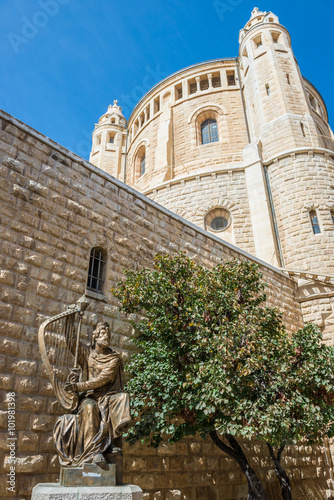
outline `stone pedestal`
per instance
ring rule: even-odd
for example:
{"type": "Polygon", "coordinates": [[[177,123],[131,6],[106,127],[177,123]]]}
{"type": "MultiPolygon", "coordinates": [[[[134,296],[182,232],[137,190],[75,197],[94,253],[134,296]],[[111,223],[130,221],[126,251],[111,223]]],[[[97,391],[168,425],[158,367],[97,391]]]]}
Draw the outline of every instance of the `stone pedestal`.
{"type": "Polygon", "coordinates": [[[60,474],[59,484],[66,487],[73,486],[116,486],[116,464],[106,464],[102,466],[95,464],[87,463],[80,467],[61,467],[60,474]]]}
{"type": "Polygon", "coordinates": [[[103,486],[62,486],[57,483],[45,483],[43,484],[38,484],[33,488],[31,500],[143,500],[143,493],[139,486],[133,485],[103,486]]]}

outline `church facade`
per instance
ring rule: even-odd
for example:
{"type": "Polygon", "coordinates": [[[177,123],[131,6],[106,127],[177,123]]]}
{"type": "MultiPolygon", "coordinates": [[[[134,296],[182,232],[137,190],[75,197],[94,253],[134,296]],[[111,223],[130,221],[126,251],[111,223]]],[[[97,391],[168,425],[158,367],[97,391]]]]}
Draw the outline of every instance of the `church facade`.
{"type": "Polygon", "coordinates": [[[239,56],[204,62],[179,71],[159,83],[144,96],[136,106],[127,123],[116,101],[100,119],[94,130],[90,162],[131,186],[175,213],[264,261],[287,271],[298,280],[300,299],[306,321],[315,321],[322,327],[325,342],[334,343],[333,291],[334,279],[334,139],[328,121],[326,106],[319,92],[301,73],[292,49],[289,32],[272,12],[260,12],[256,7],[239,36],[239,56]]]}
{"type": "MultiPolygon", "coordinates": [[[[211,267],[223,259],[247,259],[257,262],[268,286],[268,304],[281,309],[288,331],[294,331],[310,320],[320,324],[325,342],[332,344],[334,332],[333,307],[334,287],[333,266],[334,216],[334,147],[325,104],[315,87],[302,77],[292,51],[289,33],[272,13],[264,13],[254,9],[251,18],[241,31],[239,57],[205,62],[180,71],[159,83],[140,100],[127,123],[116,101],[95,127],[90,163],[0,110],[1,289],[0,362],[0,460],[0,498],[30,499],[31,489],[37,483],[58,481],[59,466],[52,435],[54,425],[61,412],[43,367],[37,340],[38,327],[46,319],[56,315],[85,295],[91,303],[83,316],[82,341],[87,342],[96,321],[108,321],[111,329],[111,345],[127,360],[132,351],[132,326],[110,291],[123,276],[124,268],[151,268],[155,254],[185,251],[203,265],[211,267]],[[13,474],[8,446],[8,409],[15,401],[15,465],[13,474]],[[7,482],[9,471],[15,483],[15,492],[9,491],[7,482]]],[[[124,481],[143,487],[145,500],[241,500],[247,497],[247,486],[238,467],[209,441],[199,439],[184,439],[172,447],[166,443],[157,450],[138,444],[132,447],[124,443],[124,481]]],[[[284,463],[292,480],[295,499],[334,498],[331,446],[325,442],[316,446],[287,446],[284,463]]],[[[279,487],[264,444],[244,441],[243,445],[251,464],[264,482],[270,498],[280,498],[279,487]]]]}

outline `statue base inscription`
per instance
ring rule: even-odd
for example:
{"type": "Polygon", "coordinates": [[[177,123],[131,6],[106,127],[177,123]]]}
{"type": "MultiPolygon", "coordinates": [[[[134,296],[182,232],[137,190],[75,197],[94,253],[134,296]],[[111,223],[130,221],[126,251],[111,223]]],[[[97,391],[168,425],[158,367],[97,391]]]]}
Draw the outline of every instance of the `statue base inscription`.
{"type": "Polygon", "coordinates": [[[80,467],[61,467],[60,474],[60,478],[59,482],[61,486],[116,486],[116,464],[111,464],[99,465],[91,463],[87,463],[80,467]]]}
{"type": "Polygon", "coordinates": [[[135,485],[103,486],[62,486],[57,483],[46,483],[42,484],[38,484],[33,488],[31,500],[95,500],[143,500],[143,493],[140,487],[135,485]]]}

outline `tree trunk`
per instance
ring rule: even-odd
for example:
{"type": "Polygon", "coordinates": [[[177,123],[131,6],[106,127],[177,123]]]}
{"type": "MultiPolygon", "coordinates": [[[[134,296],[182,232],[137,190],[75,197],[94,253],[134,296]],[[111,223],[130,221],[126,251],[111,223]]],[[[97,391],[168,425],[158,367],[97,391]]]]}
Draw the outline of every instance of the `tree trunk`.
{"type": "Polygon", "coordinates": [[[236,460],[242,471],[245,475],[247,480],[248,486],[248,493],[247,500],[267,500],[267,496],[261,482],[256,475],[254,471],[250,466],[246,457],[241,447],[234,437],[229,434],[223,435],[230,445],[230,446],[227,445],[220,439],[216,430],[215,430],[210,433],[210,436],[216,446],[223,451],[236,460]]]}
{"type": "Polygon", "coordinates": [[[272,447],[268,442],[267,445],[269,450],[270,456],[275,466],[275,472],[278,479],[280,483],[281,488],[282,500],[292,500],[292,496],[290,480],[281,464],[281,459],[283,451],[285,447],[285,442],[279,450],[276,457],[272,447]]]}
{"type": "Polygon", "coordinates": [[[248,493],[247,500],[267,500],[267,496],[265,492],[261,482],[257,477],[255,473],[248,464],[244,466],[239,464],[243,473],[245,474],[248,484],[248,493]]]}

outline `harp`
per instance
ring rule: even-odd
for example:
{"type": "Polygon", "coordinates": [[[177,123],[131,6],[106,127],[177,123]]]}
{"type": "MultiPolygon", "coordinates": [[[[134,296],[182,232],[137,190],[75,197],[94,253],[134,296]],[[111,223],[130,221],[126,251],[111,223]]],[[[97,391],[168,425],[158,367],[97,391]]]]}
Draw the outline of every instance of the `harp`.
{"type": "Polygon", "coordinates": [[[74,412],[77,408],[79,400],[78,394],[66,390],[64,386],[66,382],[70,381],[71,372],[74,368],[78,368],[78,356],[82,318],[83,314],[89,303],[84,296],[78,302],[67,307],[67,310],[43,322],[39,327],[38,338],[40,352],[45,369],[52,386],[57,399],[63,408],[68,412],[74,412]]]}

